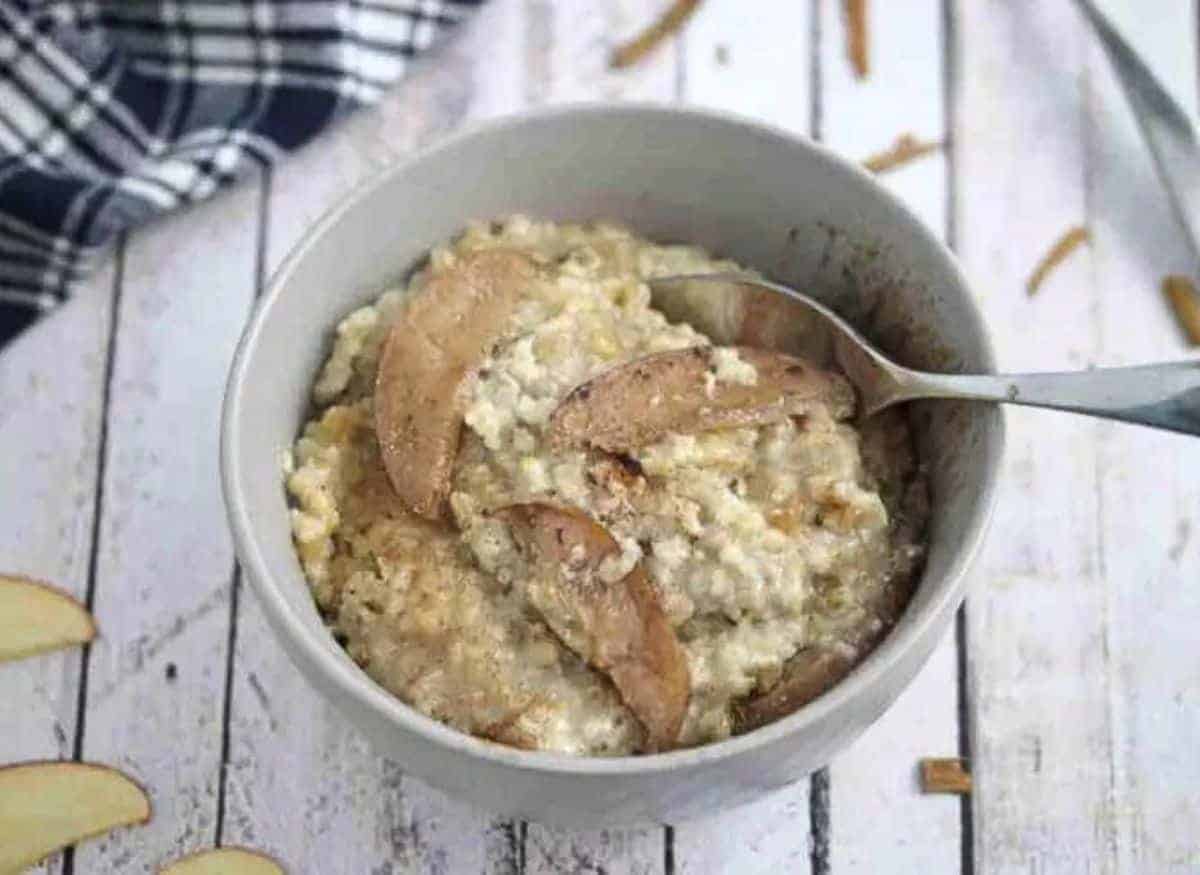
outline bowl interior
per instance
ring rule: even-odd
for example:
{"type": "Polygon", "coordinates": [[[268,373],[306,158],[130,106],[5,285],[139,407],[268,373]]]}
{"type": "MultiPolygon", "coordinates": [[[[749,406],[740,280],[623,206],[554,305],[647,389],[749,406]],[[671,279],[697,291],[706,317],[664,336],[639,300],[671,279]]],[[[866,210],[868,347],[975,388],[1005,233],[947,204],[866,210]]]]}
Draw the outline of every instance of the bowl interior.
{"type": "MultiPolygon", "coordinates": [[[[656,240],[695,242],[828,302],[902,363],[942,371],[991,371],[994,363],[983,327],[952,259],[930,233],[867,175],[811,144],[751,123],[698,113],[643,107],[600,107],[546,112],[501,123],[458,137],[375,180],[322,220],[279,269],[244,338],[231,376],[223,439],[226,487],[244,561],[248,540],[261,567],[258,584],[271,590],[267,610],[285,610],[328,649],[329,660],[349,661],[321,623],[292,548],[280,463],[308,413],[310,387],[339,319],[419,263],[430,247],[452,236],[469,220],[495,218],[518,212],[558,220],[614,219],[656,240]]],[[[913,407],[922,456],[932,467],[933,511],[927,567],[907,613],[880,650],[897,647],[960,596],[962,572],[987,515],[1002,437],[1002,417],[993,406],[940,403],[913,407]]],[[[358,672],[364,696],[375,685],[358,672]]]]}

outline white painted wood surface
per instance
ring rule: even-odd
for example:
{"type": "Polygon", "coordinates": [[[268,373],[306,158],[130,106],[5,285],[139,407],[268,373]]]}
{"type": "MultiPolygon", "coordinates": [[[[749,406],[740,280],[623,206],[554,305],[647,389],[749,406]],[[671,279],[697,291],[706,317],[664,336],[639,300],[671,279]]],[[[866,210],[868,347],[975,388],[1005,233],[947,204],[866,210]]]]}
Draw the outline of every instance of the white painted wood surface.
{"type": "MultiPolygon", "coordinates": [[[[110,262],[80,288],[78,298],[64,306],[62,312],[16,340],[0,361],[0,493],[0,568],[55,582],[83,601],[88,591],[106,366],[116,266],[110,262]],[[47,421],[61,424],[59,428],[46,428],[47,421]]],[[[81,652],[68,651],[0,667],[0,702],[9,703],[0,709],[0,762],[68,758],[74,753],[81,652]]],[[[37,871],[52,871],[49,864],[37,871]]]]}
{"type": "MultiPolygon", "coordinates": [[[[972,729],[976,771],[974,802],[976,854],[999,871],[1104,871],[1111,861],[1112,827],[1110,716],[1106,701],[1108,667],[1104,654],[1104,587],[1098,562],[1097,423],[1080,418],[1013,409],[1010,416],[1010,446],[996,521],[968,603],[968,659],[974,696],[972,729]]],[[[1096,333],[1092,323],[1090,252],[1079,251],[1048,278],[1034,299],[1023,288],[1036,261],[1067,228],[1087,222],[1085,35],[1070,5],[1024,2],[989,11],[973,3],[961,3],[957,119],[958,247],[996,340],[1002,368],[1082,369],[1097,358],[1096,333]]]]}
{"type": "MultiPolygon", "coordinates": [[[[276,854],[296,873],[497,872],[1187,872],[1200,870],[1200,681],[1195,634],[1200,611],[1200,443],[1183,438],[1041,412],[1015,411],[1001,508],[968,603],[964,652],[951,635],[897,705],[811,787],[807,780],[744,809],[667,829],[573,832],[504,821],[431,790],[374,753],[306,685],[277,648],[248,590],[237,584],[216,481],[216,420],[225,367],[256,288],[312,219],[373,170],[468,122],[545,103],[587,99],[681,101],[740,112],[822,139],[852,160],[883,149],[900,133],[950,139],[952,147],[884,179],[935,231],[949,231],[985,309],[1005,366],[1028,369],[1122,363],[1180,356],[1186,349],[1159,296],[1158,279],[1169,271],[1197,274],[1106,61],[1067,2],[927,0],[872,4],[872,78],[858,83],[847,70],[838,0],[761,5],[708,0],[685,32],[631,72],[607,70],[608,51],[648,22],[663,5],[624,0],[495,0],[377,109],[361,113],[273,171],[203,206],[132,234],[123,254],[90,279],[73,302],[0,355],[0,569],[46,577],[93,601],[103,636],[86,661],[71,651],[1,668],[0,715],[0,761],[80,755],[120,766],[148,783],[158,812],[152,825],[81,847],[69,872],[149,872],[162,860],[214,842],[252,844],[276,854]],[[977,790],[969,805],[916,792],[915,760],[957,751],[961,731],[969,737],[977,790]],[[1054,273],[1034,300],[1023,291],[1031,266],[1061,231],[1078,222],[1093,228],[1094,242],[1054,273]]],[[[1182,102],[1197,106],[1195,3],[1155,4],[1153,17],[1133,0],[1105,4],[1182,102]]]]}
{"type": "MultiPolygon", "coordinates": [[[[914,764],[924,756],[954,756],[958,750],[958,722],[956,641],[953,630],[946,635],[923,672],[889,712],[830,767],[829,868],[835,872],[877,872],[883,860],[895,872],[943,872],[956,870],[961,858],[961,805],[954,797],[921,795],[914,764]]],[[[888,149],[902,132],[933,142],[946,140],[945,63],[942,4],[936,0],[908,0],[904,3],[875,3],[872,9],[871,78],[857,81],[845,54],[846,36],[841,0],[823,0],[821,12],[819,135],[839,153],[861,159],[888,149]]],[[[881,176],[882,182],[936,233],[947,231],[948,161],[944,150],[881,176]]]]}
{"type": "Polygon", "coordinates": [[[173,216],[132,237],[125,246],[107,416],[107,440],[100,473],[102,496],[92,600],[101,639],[90,649],[81,755],[126,770],[149,788],[156,816],[143,830],[118,833],[105,842],[83,845],[74,860],[77,872],[119,871],[139,862],[147,845],[180,853],[205,847],[212,835],[220,760],[232,547],[229,534],[212,524],[223,512],[217,464],[218,419],[224,381],[219,370],[230,362],[239,325],[244,324],[252,300],[258,203],[256,180],[251,179],[223,201],[205,203],[187,215],[173,216]]]}
{"type": "MultiPolygon", "coordinates": [[[[1195,817],[1197,713],[1185,703],[1197,690],[1195,638],[1188,630],[1197,617],[1195,546],[1184,541],[1196,517],[1200,448],[1193,442],[1065,416],[1013,411],[1010,455],[999,515],[968,606],[972,733],[977,787],[974,797],[975,857],[993,871],[1195,871],[1200,864],[1195,817]]],[[[1005,366],[1052,369],[1179,357],[1185,350],[1161,303],[1158,282],[1170,270],[1195,273],[1106,62],[1068,5],[1023,2],[997,9],[964,2],[959,9],[957,219],[959,250],[977,287],[1005,366]],[[1034,299],[1020,289],[1040,254],[1069,226],[1087,223],[1096,239],[1053,274],[1034,299]]],[[[1188,105],[1195,107],[1195,14],[1186,4],[1156,5],[1153,17],[1139,4],[1105,3],[1188,105]]]]}
{"type": "MultiPolygon", "coordinates": [[[[1113,732],[1113,785],[1117,867],[1126,871],[1200,872],[1200,841],[1196,825],[1200,817],[1200,710],[1194,706],[1200,686],[1200,659],[1195,634],[1200,602],[1200,444],[1147,430],[1102,426],[1099,445],[1100,566],[1107,583],[1106,630],[1112,670],[1108,693],[1113,732]]],[[[1118,87],[1098,46],[1088,54],[1094,119],[1091,138],[1092,208],[1097,237],[1094,259],[1097,332],[1103,364],[1129,364],[1158,357],[1180,357],[1184,348],[1176,325],[1157,300],[1156,275],[1171,272],[1195,274],[1193,255],[1158,197],[1152,164],[1140,145],[1131,115],[1123,110],[1118,87]]],[[[1154,16],[1145,16],[1136,0],[1109,3],[1114,18],[1182,105],[1194,111],[1198,107],[1196,3],[1180,2],[1154,16]]]]}

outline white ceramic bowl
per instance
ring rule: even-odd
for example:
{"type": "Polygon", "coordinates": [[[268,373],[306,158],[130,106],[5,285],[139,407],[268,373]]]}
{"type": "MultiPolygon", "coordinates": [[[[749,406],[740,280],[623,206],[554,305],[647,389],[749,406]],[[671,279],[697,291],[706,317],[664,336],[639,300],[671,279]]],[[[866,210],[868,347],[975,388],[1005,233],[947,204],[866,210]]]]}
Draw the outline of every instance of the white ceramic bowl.
{"type": "Polygon", "coordinates": [[[375,683],[351,661],[321,621],[292,548],[280,453],[293,442],[308,412],[310,388],[338,320],[416,265],[431,246],[457,233],[468,220],[521,212],[555,220],[613,219],[661,241],[692,241],[824,299],[905,364],[943,370],[993,371],[992,350],[982,320],[952,256],[928,230],[867,174],[811,142],[746,120],[687,110],[641,106],[591,106],[548,110],[507,119],[461,134],[378,176],[317,222],[275,274],[240,343],[228,385],[222,424],[222,468],[226,500],[239,558],[280,641],[300,670],[343,716],[409,772],[440,788],[505,814],[572,827],[675,821],[750,800],[823,766],[883,712],[911,680],[950,625],[990,514],[1002,454],[1004,418],[993,406],[929,403],[914,409],[921,453],[932,469],[933,509],[927,567],[906,613],[883,643],[843,683],[793,715],[751,733],[708,746],[643,757],[577,758],[505,748],[459,733],[414,711],[375,683]]]}

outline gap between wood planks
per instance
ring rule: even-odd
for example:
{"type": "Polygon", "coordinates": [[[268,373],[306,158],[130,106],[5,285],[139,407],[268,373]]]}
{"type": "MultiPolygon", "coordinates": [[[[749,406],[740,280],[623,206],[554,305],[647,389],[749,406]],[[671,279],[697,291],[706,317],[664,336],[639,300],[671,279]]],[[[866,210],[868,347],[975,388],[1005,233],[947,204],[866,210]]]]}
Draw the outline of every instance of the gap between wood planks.
{"type": "MultiPolygon", "coordinates": [[[[943,146],[946,165],[946,198],[944,235],[947,246],[957,254],[959,242],[956,206],[958,199],[959,168],[956,133],[958,129],[959,63],[961,49],[954,0],[941,0],[942,38],[942,62],[943,146]]],[[[965,599],[956,612],[954,624],[956,667],[956,699],[958,756],[969,763],[972,755],[972,703],[968,669],[969,639],[965,599]]],[[[960,875],[975,875],[974,835],[975,831],[973,798],[965,795],[959,801],[960,841],[960,875]]]]}
{"type": "MultiPolygon", "coordinates": [[[[824,767],[809,777],[808,818],[811,875],[829,875],[830,870],[831,808],[831,778],[828,766],[824,767]]],[[[813,0],[811,5],[809,43],[810,81],[810,136],[819,143],[823,138],[823,103],[824,95],[821,52],[822,42],[821,0],[813,0]]]]}
{"type": "MultiPolygon", "coordinates": [[[[123,232],[118,238],[113,256],[114,260],[113,281],[102,387],[96,458],[96,485],[93,498],[88,567],[84,604],[89,613],[94,615],[106,467],[108,444],[109,409],[116,356],[117,333],[124,273],[127,235],[123,232]]],[[[86,723],[89,668],[93,642],[83,645],[80,659],[79,682],[77,693],[75,734],[72,751],[72,760],[82,760],[86,723]]],[[[62,861],[62,875],[74,875],[75,848],[71,846],[64,850],[62,861]]]]}
{"type": "MultiPolygon", "coordinates": [[[[230,594],[225,674],[221,719],[221,739],[214,835],[214,845],[221,848],[224,836],[228,773],[232,733],[231,728],[239,607],[242,587],[242,570],[235,556],[234,565],[231,571],[229,589],[230,594]]],[[[272,182],[271,166],[265,165],[258,180],[259,192],[257,211],[254,290],[252,306],[257,304],[262,295],[266,280],[266,257],[269,228],[269,207],[272,182]]]]}

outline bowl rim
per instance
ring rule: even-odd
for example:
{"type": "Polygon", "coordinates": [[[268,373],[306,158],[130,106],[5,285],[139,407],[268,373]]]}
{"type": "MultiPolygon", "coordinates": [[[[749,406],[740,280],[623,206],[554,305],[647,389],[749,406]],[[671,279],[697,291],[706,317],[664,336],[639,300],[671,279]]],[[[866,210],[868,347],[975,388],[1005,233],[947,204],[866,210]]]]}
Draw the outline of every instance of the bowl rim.
{"type": "MultiPolygon", "coordinates": [[[[573,117],[640,118],[645,121],[671,116],[749,129],[760,136],[780,140],[859,178],[876,196],[898,211],[949,269],[949,277],[964,294],[966,318],[981,341],[979,352],[986,372],[996,371],[993,341],[960,264],[951,251],[910,209],[863,169],[806,136],[733,112],[645,102],[580,102],[531,109],[474,123],[372,173],[327,210],[308,228],[271,276],[239,340],[229,372],[221,413],[220,464],[224,498],[236,551],[277,634],[286,634],[292,646],[284,648],[295,663],[306,662],[340,693],[360,703],[389,724],[415,734],[451,752],[526,771],[573,776],[631,776],[693,768],[731,759],[810,729],[881,682],[890,664],[928,633],[930,625],[965,594],[967,572],[978,555],[994,512],[1006,441],[1007,424],[1003,408],[998,408],[993,446],[981,473],[978,509],[968,524],[949,571],[936,582],[939,592],[908,625],[893,630],[853,671],[820,697],[791,714],[748,733],[691,748],[652,754],[600,757],[522,750],[479,739],[424,715],[382,687],[348,659],[338,659],[333,638],[308,627],[289,604],[259,542],[242,496],[247,479],[234,443],[242,430],[242,391],[257,341],[281,294],[304,256],[342,217],[389,180],[412,171],[433,156],[475,139],[530,125],[573,117]]],[[[313,686],[322,686],[302,671],[313,686]]]]}

